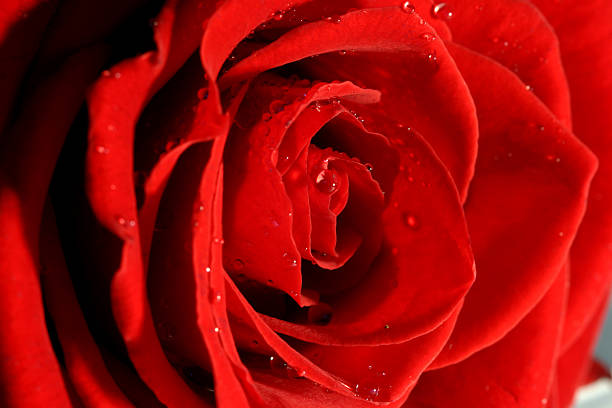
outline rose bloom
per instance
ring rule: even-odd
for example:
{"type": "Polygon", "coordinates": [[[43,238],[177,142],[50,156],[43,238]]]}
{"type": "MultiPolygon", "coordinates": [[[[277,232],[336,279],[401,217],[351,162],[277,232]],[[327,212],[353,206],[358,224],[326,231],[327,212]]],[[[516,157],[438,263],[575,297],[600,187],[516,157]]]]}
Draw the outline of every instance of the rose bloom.
{"type": "Polygon", "coordinates": [[[368,0],[179,0],[153,1],[5,0],[0,7],[0,166],[0,406],[7,407],[569,407],[578,385],[604,374],[590,358],[612,283],[612,47],[612,3],[606,0],[449,0],[445,2],[368,0]]]}

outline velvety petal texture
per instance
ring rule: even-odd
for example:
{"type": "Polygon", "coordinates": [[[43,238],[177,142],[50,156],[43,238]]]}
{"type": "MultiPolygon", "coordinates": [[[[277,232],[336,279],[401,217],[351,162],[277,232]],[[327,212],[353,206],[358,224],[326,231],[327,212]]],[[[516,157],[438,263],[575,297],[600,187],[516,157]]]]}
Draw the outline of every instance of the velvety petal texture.
{"type": "Polygon", "coordinates": [[[482,2],[475,0],[298,0],[6,1],[0,7],[0,312],[0,406],[12,407],[279,407],[570,407],[576,387],[607,372],[595,369],[591,357],[612,286],[612,189],[610,185],[612,3],[607,1],[505,0],[482,2]]]}

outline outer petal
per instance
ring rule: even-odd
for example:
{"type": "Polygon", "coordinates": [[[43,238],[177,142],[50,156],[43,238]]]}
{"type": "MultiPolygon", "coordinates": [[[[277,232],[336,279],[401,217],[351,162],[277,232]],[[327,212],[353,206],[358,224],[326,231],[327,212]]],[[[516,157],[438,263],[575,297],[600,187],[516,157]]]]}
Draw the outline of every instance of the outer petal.
{"type": "Polygon", "coordinates": [[[4,232],[0,239],[0,256],[2,279],[0,307],[5,313],[0,341],[0,371],[2,375],[2,404],[12,406],[32,406],[50,404],[69,406],[63,379],[49,340],[45,323],[38,277],[38,231],[44,203],[52,172],[67,132],[83,100],[85,88],[101,65],[104,53],[98,48],[85,50],[69,59],[58,71],[41,81],[35,91],[24,105],[12,128],[6,134],[0,154],[0,216],[4,232]]]}
{"type": "Polygon", "coordinates": [[[5,1],[0,7],[0,87],[3,91],[0,95],[0,132],[3,131],[13,109],[13,102],[22,79],[30,62],[34,56],[44,31],[56,8],[57,1],[50,2],[42,0],[29,0],[25,1],[5,1]]]}
{"type": "Polygon", "coordinates": [[[561,4],[551,0],[533,0],[534,4],[538,6],[554,28],[559,38],[562,58],[570,88],[574,123],[573,132],[600,158],[600,168],[593,182],[587,212],[571,251],[571,288],[563,344],[564,348],[570,347],[573,342],[582,332],[586,324],[596,312],[597,304],[596,300],[603,299],[610,290],[612,279],[612,191],[609,184],[612,177],[612,69],[612,24],[612,3],[606,0],[582,1],[565,1],[561,4]]]}
{"type": "Polygon", "coordinates": [[[539,97],[542,101],[556,116],[559,121],[569,129],[571,129],[570,95],[562,64],[558,41],[552,28],[537,9],[523,0],[508,0],[475,4],[470,0],[451,0],[446,2],[446,7],[452,8],[453,16],[447,23],[453,32],[453,41],[489,57],[500,63],[517,75],[529,90],[539,97]]]}
{"type": "Polygon", "coordinates": [[[41,263],[44,271],[41,277],[44,288],[45,300],[60,340],[66,367],[71,380],[81,401],[88,407],[106,407],[110,406],[125,408],[133,406],[117,386],[105,366],[101,355],[89,331],[73,289],[58,238],[53,213],[48,207],[41,233],[41,263]]]}
{"type": "Polygon", "coordinates": [[[133,179],[133,131],[140,113],[153,94],[172,76],[196,49],[202,31],[201,23],[212,10],[206,7],[200,8],[196,1],[178,2],[170,1],[163,9],[158,19],[156,34],[159,50],[121,63],[106,77],[100,79],[94,86],[89,96],[89,105],[91,120],[87,161],[88,193],[93,210],[100,221],[105,227],[123,240],[121,264],[113,279],[111,291],[114,316],[131,358],[142,379],[146,382],[162,402],[169,406],[199,406],[203,402],[180,378],[165,358],[155,333],[146,295],[145,276],[138,228],[133,179]]]}
{"type": "Polygon", "coordinates": [[[451,366],[424,374],[410,396],[407,407],[429,406],[442,407],[531,407],[546,406],[555,367],[564,312],[564,303],[566,299],[568,272],[564,267],[549,291],[536,307],[511,331],[498,343],[475,354],[463,361],[451,366]]]}
{"type": "Polygon", "coordinates": [[[596,167],[596,160],[586,148],[562,127],[556,119],[532,93],[526,90],[520,81],[506,69],[486,58],[454,45],[453,53],[476,101],[480,120],[481,136],[476,176],[472,183],[465,209],[475,254],[478,277],[474,286],[467,296],[463,310],[450,342],[454,346],[445,350],[433,366],[438,367],[455,362],[496,341],[515,326],[534,306],[547,291],[558,271],[565,262],[571,242],[584,213],[589,184],[596,167]],[[491,92],[491,82],[496,83],[495,92],[491,92]],[[495,294],[494,302],[490,294],[495,294]]]}
{"type": "Polygon", "coordinates": [[[591,357],[594,349],[599,331],[606,315],[608,301],[605,297],[597,306],[596,312],[587,323],[582,332],[573,342],[571,346],[566,348],[558,358],[556,373],[556,389],[553,390],[554,397],[558,405],[552,407],[567,407],[571,404],[576,391],[586,378],[591,361],[591,357]]]}

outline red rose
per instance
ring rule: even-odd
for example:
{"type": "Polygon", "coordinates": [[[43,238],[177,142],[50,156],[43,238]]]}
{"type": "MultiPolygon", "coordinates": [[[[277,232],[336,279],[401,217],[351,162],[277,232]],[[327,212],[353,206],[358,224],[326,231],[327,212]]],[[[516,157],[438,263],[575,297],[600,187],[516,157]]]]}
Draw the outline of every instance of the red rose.
{"type": "Polygon", "coordinates": [[[349,0],[106,2],[7,1],[0,10],[0,128],[1,306],[0,369],[2,406],[333,407],[566,407],[586,374],[612,280],[611,150],[609,140],[612,116],[612,5],[607,1],[506,0],[494,2],[349,0]]]}

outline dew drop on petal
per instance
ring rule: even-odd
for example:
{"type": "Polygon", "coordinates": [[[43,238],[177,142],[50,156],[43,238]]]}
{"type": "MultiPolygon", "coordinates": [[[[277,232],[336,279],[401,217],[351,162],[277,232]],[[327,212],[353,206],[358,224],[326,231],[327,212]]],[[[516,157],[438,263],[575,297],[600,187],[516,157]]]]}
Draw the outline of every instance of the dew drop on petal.
{"type": "Polygon", "coordinates": [[[330,22],[335,24],[339,24],[341,21],[341,17],[336,15],[334,16],[329,16],[324,18],[325,21],[330,22]]]}
{"type": "Polygon", "coordinates": [[[324,169],[316,176],[315,181],[316,186],[318,190],[326,194],[330,194],[336,191],[338,187],[338,183],[336,174],[332,170],[324,169]]]}
{"type": "Polygon", "coordinates": [[[175,337],[176,333],[175,329],[173,325],[169,323],[161,322],[163,323],[158,324],[158,333],[161,338],[162,341],[172,341],[175,337]]]}
{"type": "Polygon", "coordinates": [[[102,154],[108,154],[110,150],[105,147],[100,145],[96,147],[96,152],[102,154]]]}
{"type": "Polygon", "coordinates": [[[202,100],[206,100],[208,97],[209,91],[208,93],[208,88],[201,88],[197,91],[197,95],[198,99],[202,100]]]}
{"type": "Polygon", "coordinates": [[[432,6],[431,13],[434,18],[438,18],[446,21],[450,20],[453,16],[453,12],[451,8],[445,3],[441,2],[443,3],[438,3],[432,6]]]}
{"type": "Polygon", "coordinates": [[[431,33],[424,33],[420,35],[420,38],[427,41],[432,41],[436,39],[436,37],[431,33]]]}
{"type": "Polygon", "coordinates": [[[434,73],[438,71],[439,67],[439,64],[437,56],[435,52],[431,51],[425,54],[425,62],[430,71],[434,73]]]}
{"type": "Polygon", "coordinates": [[[285,12],[281,10],[277,11],[272,14],[272,19],[276,20],[274,21],[278,21],[282,20],[285,14],[285,12]]]}
{"type": "Polygon", "coordinates": [[[283,111],[285,104],[280,100],[275,100],[271,102],[269,106],[269,109],[272,114],[277,114],[283,111]]]}
{"type": "Polygon", "coordinates": [[[239,271],[243,269],[245,265],[243,260],[239,258],[237,258],[233,260],[231,264],[231,269],[234,271],[239,271]]]}
{"type": "Polygon", "coordinates": [[[219,303],[221,302],[222,298],[221,292],[217,291],[212,291],[214,292],[210,292],[210,299],[211,303],[219,303]]]}
{"type": "Polygon", "coordinates": [[[354,390],[355,394],[360,397],[366,400],[374,400],[378,399],[380,392],[380,388],[377,386],[368,385],[364,384],[356,384],[354,390]]]}
{"type": "Polygon", "coordinates": [[[309,308],[307,314],[308,321],[314,324],[323,326],[329,324],[332,318],[333,314],[331,306],[325,303],[319,303],[310,307],[309,308]]]}
{"type": "Polygon", "coordinates": [[[420,223],[418,219],[414,214],[408,212],[403,214],[403,220],[406,226],[410,227],[410,228],[415,230],[419,228],[420,227],[420,223]]]}
{"type": "Polygon", "coordinates": [[[406,1],[402,3],[401,6],[402,11],[403,11],[409,14],[413,14],[415,11],[415,7],[410,1],[406,1]]]}

